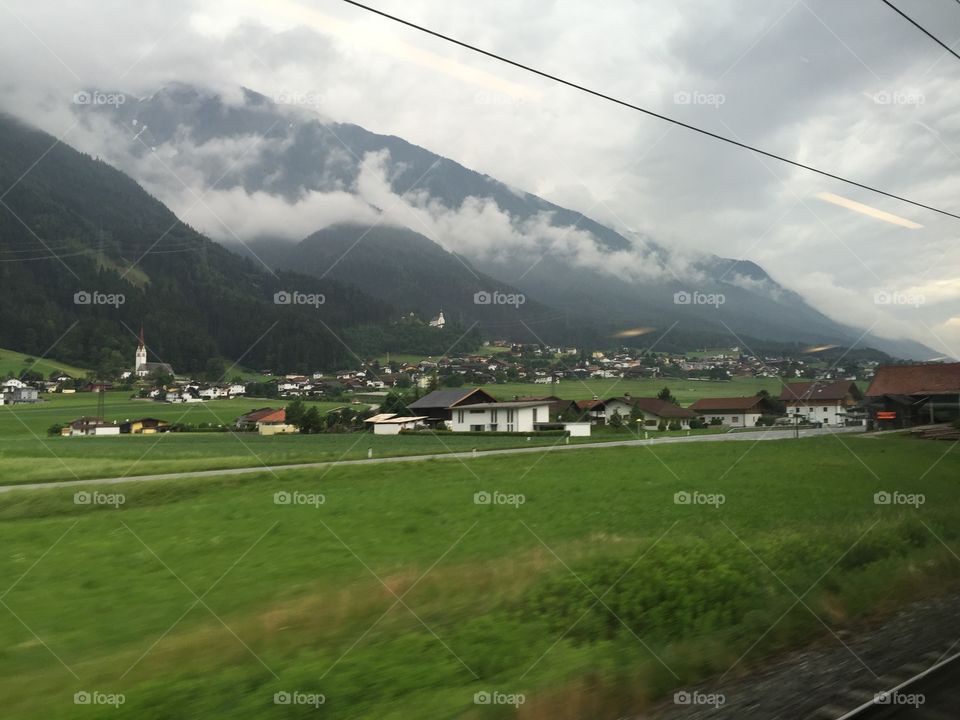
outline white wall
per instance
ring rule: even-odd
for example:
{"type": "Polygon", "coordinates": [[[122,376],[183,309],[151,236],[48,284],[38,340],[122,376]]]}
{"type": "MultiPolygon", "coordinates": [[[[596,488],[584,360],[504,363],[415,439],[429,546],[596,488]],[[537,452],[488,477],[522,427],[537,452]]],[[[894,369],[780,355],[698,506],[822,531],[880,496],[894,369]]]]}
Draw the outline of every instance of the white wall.
{"type": "Polygon", "coordinates": [[[723,424],[732,427],[755,427],[757,421],[761,415],[760,413],[749,413],[737,412],[723,413],[715,411],[703,414],[703,417],[708,423],[715,418],[719,418],[723,424]]]}
{"type": "Polygon", "coordinates": [[[534,422],[549,422],[549,404],[544,404],[540,406],[516,408],[494,408],[475,410],[471,410],[469,405],[453,409],[451,419],[449,423],[450,429],[456,432],[464,432],[473,430],[486,431],[492,431],[494,424],[497,431],[506,432],[530,432],[534,430],[534,422]]]}

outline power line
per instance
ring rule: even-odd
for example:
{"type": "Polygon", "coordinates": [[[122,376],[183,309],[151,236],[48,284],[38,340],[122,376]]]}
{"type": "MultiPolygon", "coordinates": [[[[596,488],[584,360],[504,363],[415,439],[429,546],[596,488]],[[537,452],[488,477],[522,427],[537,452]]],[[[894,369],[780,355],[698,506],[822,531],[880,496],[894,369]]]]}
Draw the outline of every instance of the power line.
{"type": "Polygon", "coordinates": [[[960,54],[959,54],[922,26],[917,22],[907,15],[892,3],[887,0],[880,0],[885,4],[935,42],[960,61],[960,54]]]}
{"type": "Polygon", "coordinates": [[[717,133],[712,132],[576,83],[467,43],[353,0],[342,0],[346,3],[419,31],[472,51],[591,95],[729,144],[814,173],[927,210],[960,220],[960,214],[955,213],[932,206],[846,178],[756,147],[717,133]]]}

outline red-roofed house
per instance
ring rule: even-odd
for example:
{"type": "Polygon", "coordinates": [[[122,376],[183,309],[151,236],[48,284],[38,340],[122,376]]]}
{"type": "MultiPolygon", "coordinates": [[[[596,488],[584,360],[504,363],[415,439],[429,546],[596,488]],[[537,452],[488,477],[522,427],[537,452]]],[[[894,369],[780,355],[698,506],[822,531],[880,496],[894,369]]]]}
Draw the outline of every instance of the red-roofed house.
{"type": "Polygon", "coordinates": [[[810,422],[833,426],[847,424],[850,420],[847,415],[863,398],[863,394],[853,381],[843,380],[842,381],[826,382],[819,381],[788,383],[782,389],[779,399],[786,405],[788,414],[792,416],[800,415],[810,422]]]}
{"type": "Polygon", "coordinates": [[[723,424],[732,427],[755,427],[761,415],[776,414],[776,408],[768,399],[761,395],[719,398],[700,398],[687,408],[709,422],[717,419],[723,424]]]}
{"type": "Polygon", "coordinates": [[[870,405],[871,415],[881,428],[906,427],[919,424],[951,421],[960,415],[960,363],[926,363],[922,364],[881,366],[876,369],[874,377],[865,394],[870,405]]]}
{"type": "Polygon", "coordinates": [[[269,435],[298,432],[296,427],[286,423],[285,409],[262,408],[238,417],[234,426],[239,430],[249,431],[255,429],[260,435],[269,435]]]}

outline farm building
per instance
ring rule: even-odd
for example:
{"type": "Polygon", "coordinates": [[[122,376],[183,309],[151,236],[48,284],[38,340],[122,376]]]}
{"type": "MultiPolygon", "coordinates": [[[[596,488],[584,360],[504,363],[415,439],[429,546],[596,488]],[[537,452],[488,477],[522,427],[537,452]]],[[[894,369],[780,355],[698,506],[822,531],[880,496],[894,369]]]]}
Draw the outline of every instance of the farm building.
{"type": "Polygon", "coordinates": [[[721,424],[733,427],[754,427],[762,415],[775,414],[776,408],[767,398],[761,395],[719,398],[700,398],[687,408],[709,422],[719,420],[721,424]]]}
{"type": "Polygon", "coordinates": [[[140,418],[142,419],[128,420],[120,423],[120,432],[123,434],[154,434],[168,431],[170,427],[169,421],[152,418],[140,418]]]}
{"type": "Polygon", "coordinates": [[[876,370],[872,381],[865,394],[869,407],[869,416],[881,428],[899,428],[954,420],[960,417],[960,363],[928,363],[922,364],[880,366],[876,370]]]}
{"type": "Polygon", "coordinates": [[[848,380],[825,382],[818,381],[789,383],[783,386],[779,399],[785,404],[789,415],[803,417],[809,422],[835,426],[856,423],[854,410],[864,397],[855,382],[848,380]]]}
{"type": "Polygon", "coordinates": [[[381,435],[394,435],[398,434],[403,430],[412,430],[425,427],[424,421],[428,419],[427,416],[402,416],[392,413],[383,413],[370,417],[363,422],[373,429],[374,434],[381,435]]]}

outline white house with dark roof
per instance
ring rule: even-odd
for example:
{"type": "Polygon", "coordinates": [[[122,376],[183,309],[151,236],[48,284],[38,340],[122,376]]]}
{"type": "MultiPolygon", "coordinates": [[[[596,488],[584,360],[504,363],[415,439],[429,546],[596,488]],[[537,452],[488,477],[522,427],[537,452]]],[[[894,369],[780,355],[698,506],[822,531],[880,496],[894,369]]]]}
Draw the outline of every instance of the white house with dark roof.
{"type": "Polygon", "coordinates": [[[450,407],[451,417],[449,424],[450,429],[456,432],[470,431],[475,432],[533,432],[536,424],[549,422],[550,403],[546,401],[514,401],[512,402],[491,402],[470,404],[450,407]]]}

